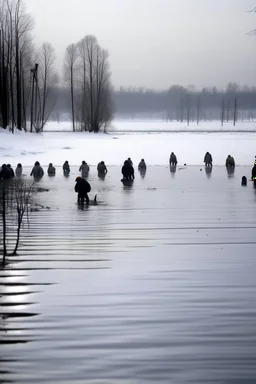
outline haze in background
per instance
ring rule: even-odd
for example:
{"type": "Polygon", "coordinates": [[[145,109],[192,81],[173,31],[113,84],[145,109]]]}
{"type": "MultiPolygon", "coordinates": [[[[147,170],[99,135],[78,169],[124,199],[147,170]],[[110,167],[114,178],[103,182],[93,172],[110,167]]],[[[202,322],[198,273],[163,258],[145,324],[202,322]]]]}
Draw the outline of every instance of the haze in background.
{"type": "Polygon", "coordinates": [[[96,36],[100,44],[109,51],[113,83],[115,87],[126,86],[142,86],[150,88],[166,88],[173,83],[183,85],[194,84],[198,87],[215,85],[224,88],[229,81],[235,81],[241,84],[256,85],[256,36],[250,36],[246,33],[256,28],[256,14],[247,12],[256,6],[256,0],[72,0],[68,1],[60,0],[26,0],[28,11],[35,17],[36,25],[34,34],[35,42],[40,43],[47,41],[52,43],[56,51],[58,69],[62,72],[62,62],[66,46],[77,41],[87,34],[92,34],[96,36]]]}

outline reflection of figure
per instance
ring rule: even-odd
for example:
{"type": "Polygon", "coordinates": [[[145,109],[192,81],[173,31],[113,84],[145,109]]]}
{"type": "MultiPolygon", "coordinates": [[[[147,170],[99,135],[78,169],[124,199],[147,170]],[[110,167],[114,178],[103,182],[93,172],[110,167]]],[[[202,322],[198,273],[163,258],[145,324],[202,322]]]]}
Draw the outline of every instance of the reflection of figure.
{"type": "Polygon", "coordinates": [[[48,176],[55,176],[56,172],[56,170],[52,163],[49,163],[48,170],[47,169],[48,176]]]}
{"type": "Polygon", "coordinates": [[[134,180],[135,176],[134,175],[134,169],[133,167],[127,159],[124,163],[124,164],[122,168],[123,180],[134,180]]]}
{"type": "Polygon", "coordinates": [[[234,176],[235,168],[236,167],[228,166],[226,167],[228,176],[230,178],[234,176]]]}
{"type": "Polygon", "coordinates": [[[70,169],[69,162],[67,161],[65,161],[63,165],[63,172],[65,176],[68,176],[70,173],[70,169]]]}
{"type": "Polygon", "coordinates": [[[226,160],[226,167],[235,167],[235,163],[234,158],[230,155],[229,154],[226,160]]]}
{"type": "Polygon", "coordinates": [[[89,165],[84,161],[82,161],[82,163],[79,169],[79,173],[80,171],[81,173],[82,178],[87,178],[89,173],[90,169],[89,165]]]}
{"type": "Polygon", "coordinates": [[[175,165],[171,165],[170,163],[170,170],[171,174],[175,174],[176,172],[176,170],[177,166],[175,165]]]}
{"type": "Polygon", "coordinates": [[[244,175],[242,178],[241,185],[243,186],[247,186],[247,179],[244,175]]]}
{"type": "Polygon", "coordinates": [[[208,152],[205,154],[204,160],[205,166],[208,167],[212,167],[212,160],[213,162],[211,154],[208,152]]]}
{"type": "Polygon", "coordinates": [[[176,166],[178,162],[177,163],[177,158],[175,154],[172,152],[169,159],[169,164],[171,165],[175,165],[176,166]]]}
{"type": "Polygon", "coordinates": [[[76,179],[75,192],[79,193],[78,194],[78,204],[84,205],[84,200],[86,200],[86,204],[88,205],[89,203],[89,199],[88,194],[91,190],[91,186],[90,185],[85,179],[81,177],[77,177],[76,179]]]}
{"type": "Polygon", "coordinates": [[[15,174],[17,178],[21,177],[22,175],[23,170],[22,168],[22,164],[20,163],[19,162],[16,168],[15,173],[15,174]]]}
{"type": "Polygon", "coordinates": [[[211,176],[212,170],[212,166],[205,166],[205,171],[208,178],[212,177],[211,176]]]}
{"type": "Polygon", "coordinates": [[[39,179],[43,177],[44,173],[44,172],[38,161],[36,161],[34,166],[31,172],[30,176],[32,176],[36,179],[39,179]]]}

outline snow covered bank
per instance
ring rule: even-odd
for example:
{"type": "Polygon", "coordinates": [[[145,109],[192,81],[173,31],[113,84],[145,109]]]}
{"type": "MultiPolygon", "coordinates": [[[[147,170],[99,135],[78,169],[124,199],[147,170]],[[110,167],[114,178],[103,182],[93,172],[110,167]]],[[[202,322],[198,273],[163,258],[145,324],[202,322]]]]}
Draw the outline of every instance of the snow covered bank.
{"type": "MultiPolygon", "coordinates": [[[[206,122],[201,121],[199,125],[196,124],[196,122],[191,122],[189,126],[187,125],[186,120],[182,123],[174,121],[172,122],[168,122],[160,120],[156,121],[148,120],[150,121],[140,121],[132,120],[128,121],[114,120],[111,126],[108,130],[111,133],[127,133],[150,132],[154,133],[167,132],[256,132],[256,122],[238,122],[234,127],[232,122],[226,123],[221,127],[220,121],[206,122]]],[[[44,129],[45,132],[55,132],[59,131],[68,132],[72,131],[72,122],[63,122],[59,123],[53,122],[48,122],[44,129]]]]}
{"type": "Polygon", "coordinates": [[[177,154],[179,164],[197,165],[202,163],[206,150],[212,153],[214,165],[223,165],[228,154],[234,155],[237,165],[252,165],[256,151],[256,135],[252,133],[190,133],[130,134],[114,135],[82,133],[76,132],[32,134],[18,131],[13,135],[0,128],[0,163],[10,163],[15,166],[19,161],[24,165],[31,165],[38,160],[44,166],[52,162],[56,165],[62,165],[65,160],[69,161],[71,165],[79,165],[83,159],[91,165],[95,165],[103,159],[107,165],[121,165],[126,157],[131,157],[136,165],[144,157],[148,165],[168,165],[169,154],[173,151],[177,154]]]}

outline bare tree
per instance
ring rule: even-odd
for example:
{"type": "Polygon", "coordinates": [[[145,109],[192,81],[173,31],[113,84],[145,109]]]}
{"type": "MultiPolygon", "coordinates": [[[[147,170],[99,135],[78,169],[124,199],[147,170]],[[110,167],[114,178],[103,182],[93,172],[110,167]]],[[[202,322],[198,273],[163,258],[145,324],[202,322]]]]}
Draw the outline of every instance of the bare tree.
{"type": "Polygon", "coordinates": [[[77,46],[74,44],[72,44],[67,47],[64,62],[64,79],[70,88],[71,101],[72,121],[73,129],[73,133],[75,130],[75,110],[74,91],[75,73],[76,69],[75,67],[78,55],[77,50],[77,46]]]}
{"type": "MultiPolygon", "coordinates": [[[[77,43],[77,48],[78,58],[74,76],[77,80],[75,83],[76,87],[75,92],[76,94],[75,99],[79,101],[77,108],[78,116],[81,128],[82,129],[92,132],[99,132],[100,128],[106,130],[107,126],[112,118],[112,93],[108,60],[108,53],[100,47],[95,37],[90,35],[85,37],[77,43]]],[[[70,61],[69,64],[66,68],[70,68],[70,61]]],[[[75,55],[74,59],[77,59],[75,55]]]]}
{"type": "Polygon", "coordinates": [[[18,246],[19,248],[20,235],[23,219],[26,214],[27,216],[29,211],[28,208],[32,202],[33,196],[35,192],[34,187],[34,183],[28,180],[22,178],[8,181],[1,181],[0,186],[0,211],[3,230],[2,238],[3,248],[3,257],[2,262],[4,266],[6,262],[6,258],[8,255],[13,256],[17,254],[18,246]],[[14,227],[16,227],[16,236],[14,236],[14,248],[12,252],[8,252],[8,246],[7,242],[8,238],[8,230],[12,232],[14,227]]]}

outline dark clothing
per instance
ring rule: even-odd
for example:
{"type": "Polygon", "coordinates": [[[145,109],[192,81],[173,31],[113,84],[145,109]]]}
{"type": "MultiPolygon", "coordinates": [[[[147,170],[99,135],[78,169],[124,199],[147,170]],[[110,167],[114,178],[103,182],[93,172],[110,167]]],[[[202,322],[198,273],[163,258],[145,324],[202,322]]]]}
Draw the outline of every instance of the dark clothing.
{"type": "Polygon", "coordinates": [[[70,173],[70,169],[69,164],[65,162],[63,165],[63,170],[64,174],[69,174],[70,173]]]}
{"type": "Polygon", "coordinates": [[[77,181],[77,182],[75,186],[75,192],[79,193],[78,194],[78,203],[84,204],[84,200],[86,200],[86,203],[89,204],[89,199],[88,194],[91,190],[91,186],[90,185],[85,179],[81,178],[77,181]]]}
{"type": "Polygon", "coordinates": [[[212,157],[210,153],[206,153],[205,157],[204,158],[204,162],[206,166],[208,165],[212,165],[212,160],[213,162],[212,157]]]}
{"type": "Polygon", "coordinates": [[[145,170],[146,169],[146,165],[145,161],[142,161],[142,159],[138,166],[138,169],[141,170],[145,170]]]}
{"type": "Polygon", "coordinates": [[[10,170],[6,165],[5,168],[4,166],[0,172],[0,179],[2,179],[7,180],[12,178],[12,172],[11,174],[10,170]]]}
{"type": "Polygon", "coordinates": [[[39,165],[35,165],[32,170],[30,176],[32,176],[37,179],[39,179],[43,177],[44,173],[43,168],[39,165]]]}
{"type": "Polygon", "coordinates": [[[171,154],[170,157],[169,161],[170,165],[177,165],[177,158],[175,154],[171,154]]]}
{"type": "Polygon", "coordinates": [[[99,163],[97,167],[97,170],[99,174],[103,174],[107,173],[107,168],[105,164],[106,163],[99,163]]]}
{"type": "Polygon", "coordinates": [[[55,176],[56,172],[56,170],[54,166],[49,166],[47,171],[49,176],[55,176]]]}
{"type": "Polygon", "coordinates": [[[254,165],[254,167],[252,169],[252,179],[253,181],[255,177],[256,179],[256,165],[254,165]]]}
{"type": "Polygon", "coordinates": [[[133,166],[128,162],[130,161],[125,161],[125,162],[122,168],[122,172],[124,180],[134,180],[135,176],[134,178],[134,170],[133,166]]]}
{"type": "Polygon", "coordinates": [[[7,166],[7,168],[9,171],[11,175],[11,178],[14,178],[15,176],[14,172],[12,168],[12,167],[7,166]]]}
{"type": "Polygon", "coordinates": [[[233,157],[232,156],[228,156],[226,160],[226,167],[235,167],[235,162],[233,157]]]}

